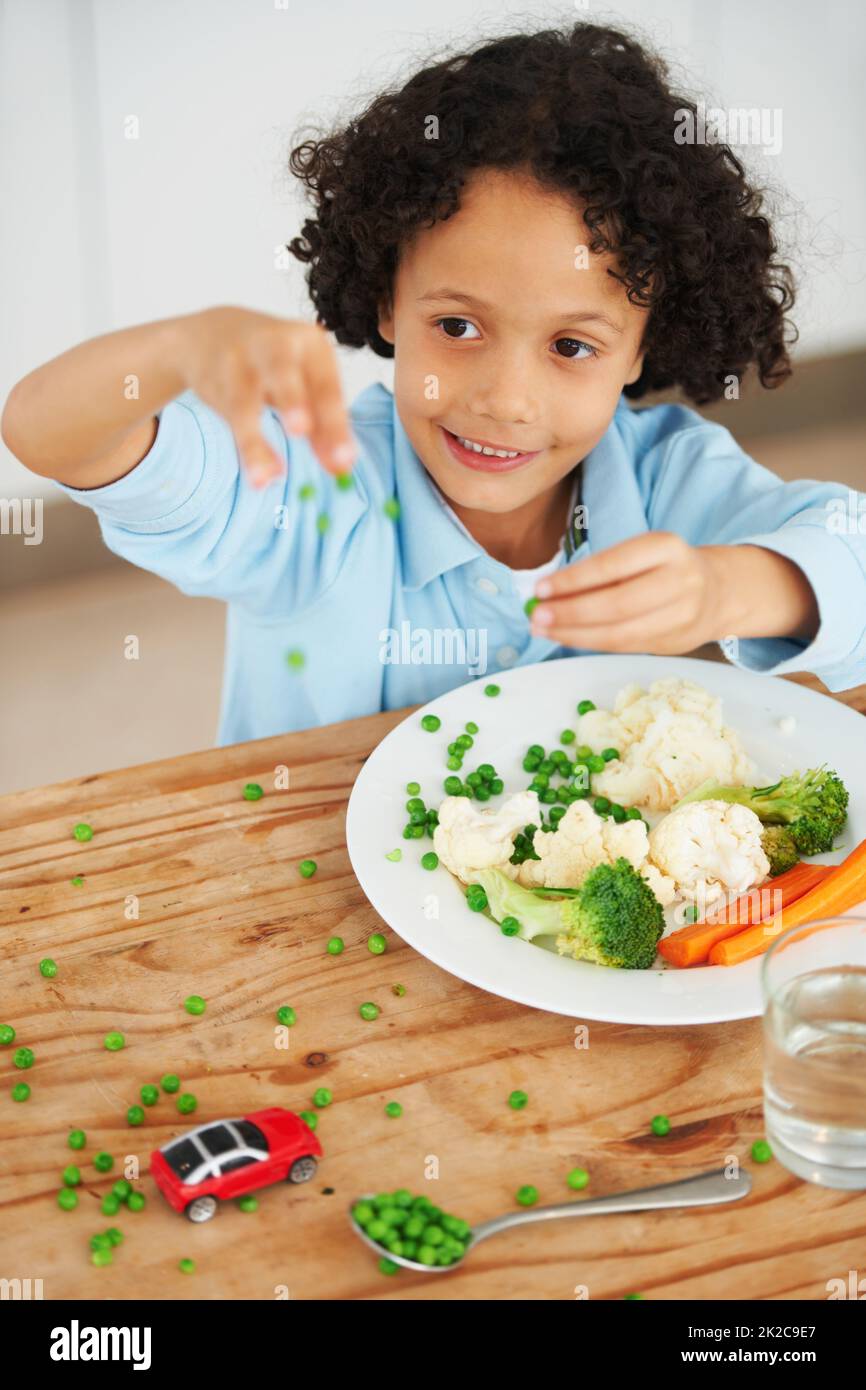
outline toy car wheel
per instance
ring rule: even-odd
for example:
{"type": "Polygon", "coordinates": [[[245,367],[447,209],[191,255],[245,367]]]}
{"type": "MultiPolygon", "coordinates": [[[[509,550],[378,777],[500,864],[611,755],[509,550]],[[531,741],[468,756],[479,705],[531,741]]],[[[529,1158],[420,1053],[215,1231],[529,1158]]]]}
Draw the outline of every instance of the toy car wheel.
{"type": "Polygon", "coordinates": [[[218,1205],[216,1197],[211,1196],[202,1196],[189,1204],[185,1209],[185,1214],[190,1221],[198,1224],[208,1221],[216,1214],[218,1205]]]}
{"type": "Polygon", "coordinates": [[[317,1169],[317,1160],[312,1156],[304,1156],[294,1162],[288,1174],[288,1180],[294,1183],[306,1182],[313,1177],[317,1169]]]}

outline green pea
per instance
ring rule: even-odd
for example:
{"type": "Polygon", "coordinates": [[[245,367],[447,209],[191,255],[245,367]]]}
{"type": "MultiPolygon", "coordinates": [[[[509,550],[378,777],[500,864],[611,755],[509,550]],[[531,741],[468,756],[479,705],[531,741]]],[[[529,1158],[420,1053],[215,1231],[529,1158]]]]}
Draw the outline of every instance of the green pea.
{"type": "Polygon", "coordinates": [[[597,708],[591,700],[585,699],[578,703],[577,708],[577,713],[581,716],[597,708]]]}
{"type": "Polygon", "coordinates": [[[317,865],[315,861],[311,859],[307,859],[300,862],[298,866],[298,870],[301,875],[306,878],[311,878],[317,869],[317,865]]]}
{"type": "Polygon", "coordinates": [[[114,1195],[122,1202],[128,1198],[133,1190],[130,1182],[126,1178],[121,1178],[114,1183],[111,1190],[114,1195]]]}
{"type": "Polygon", "coordinates": [[[402,858],[402,851],[399,847],[389,852],[383,857],[392,862],[399,862],[402,858]]]}
{"type": "Polygon", "coordinates": [[[416,1258],[417,1262],[429,1266],[436,1264],[437,1253],[435,1247],[425,1244],[418,1247],[416,1258]]]}
{"type": "Polygon", "coordinates": [[[11,1045],[16,1036],[16,1030],[10,1025],[0,1025],[0,1045],[5,1046],[11,1045]]]}
{"type": "Polygon", "coordinates": [[[338,490],[343,491],[351,490],[354,486],[354,480],[352,472],[340,472],[335,475],[335,482],[338,490]]]}
{"type": "Polygon", "coordinates": [[[104,1042],[105,1048],[110,1051],[117,1051],[122,1050],[125,1045],[125,1039],[123,1034],[117,1031],[112,1031],[105,1035],[104,1042]]]}
{"type": "Polygon", "coordinates": [[[152,1106],[158,1102],[159,1098],[159,1088],[153,1084],[145,1084],[140,1089],[140,1097],[142,1104],[148,1107],[152,1106]]]}
{"type": "Polygon", "coordinates": [[[528,598],[524,605],[524,611],[527,616],[531,616],[532,613],[537,606],[540,600],[535,596],[528,598]]]}
{"type": "Polygon", "coordinates": [[[515,1194],[517,1203],[524,1206],[530,1206],[535,1204],[538,1199],[538,1191],[533,1185],[524,1185],[519,1188],[515,1194]]]}
{"type": "Polygon", "coordinates": [[[89,1244],[91,1250],[112,1250],[112,1243],[107,1233],[98,1233],[90,1237],[89,1244]]]}
{"type": "Polygon", "coordinates": [[[483,911],[488,905],[488,901],[486,892],[480,884],[472,884],[467,887],[466,897],[467,903],[471,910],[476,911],[483,911]]]}
{"type": "Polygon", "coordinates": [[[438,855],[432,851],[428,851],[421,858],[421,865],[426,870],[433,870],[437,868],[439,863],[438,855]]]}
{"type": "Polygon", "coordinates": [[[613,820],[618,823],[623,823],[626,819],[626,812],[624,807],[617,803],[611,803],[610,812],[613,820]]]}
{"type": "Polygon", "coordinates": [[[671,1121],[666,1115],[660,1114],[653,1117],[651,1121],[651,1129],[654,1134],[660,1137],[664,1137],[670,1132],[671,1126],[671,1121]]]}
{"type": "Polygon", "coordinates": [[[184,1002],[184,1007],[189,1014],[198,1016],[204,1013],[206,1009],[206,1001],[201,996],[195,995],[191,995],[186,998],[184,1002]]]}
{"type": "Polygon", "coordinates": [[[175,1074],[167,1074],[162,1077],[161,1084],[163,1091],[169,1094],[174,1094],[180,1089],[180,1078],[175,1074]]]}
{"type": "Polygon", "coordinates": [[[383,508],[384,513],[387,518],[394,521],[398,520],[400,515],[400,504],[397,498],[391,497],[385,500],[383,508]]]}
{"type": "Polygon", "coordinates": [[[117,1214],[120,1209],[121,1204],[119,1199],[112,1193],[108,1193],[101,1200],[100,1208],[103,1214],[107,1216],[113,1216],[117,1214]]]}
{"type": "Polygon", "coordinates": [[[462,768],[463,762],[462,756],[452,755],[446,759],[446,767],[453,772],[462,768]]]}
{"type": "Polygon", "coordinates": [[[53,978],[57,975],[58,967],[54,960],[49,958],[43,958],[39,964],[39,970],[43,977],[48,978],[53,978]]]}
{"type": "Polygon", "coordinates": [[[23,1102],[29,1099],[31,1094],[31,1088],[27,1083],[21,1082],[15,1084],[11,1090],[11,1094],[13,1101],[19,1102],[23,1102]]]}
{"type": "Polygon", "coordinates": [[[502,919],[500,926],[501,933],[506,936],[511,937],[516,936],[520,930],[520,924],[518,920],[512,916],[507,916],[502,919]]]}
{"type": "Polygon", "coordinates": [[[129,1210],[134,1212],[142,1210],[146,1204],[146,1199],[143,1193],[132,1191],[126,1199],[126,1205],[129,1210]]]}
{"type": "Polygon", "coordinates": [[[86,1143],[86,1135],[84,1131],[80,1129],[75,1129],[70,1132],[67,1140],[69,1147],[76,1151],[84,1148],[86,1143]]]}
{"type": "Polygon", "coordinates": [[[81,1183],[81,1176],[80,1169],[74,1165],[70,1165],[63,1169],[62,1180],[65,1187],[75,1187],[81,1183]]]}
{"type": "Polygon", "coordinates": [[[298,496],[300,500],[311,500],[315,495],[315,487],[311,484],[307,483],[300,486],[298,490],[298,496]]]}
{"type": "Polygon", "coordinates": [[[86,823],[78,823],[73,828],[73,835],[76,840],[80,842],[89,842],[93,837],[94,832],[91,826],[86,823]]]}
{"type": "Polygon", "coordinates": [[[415,797],[420,793],[420,785],[418,782],[412,781],[406,784],[406,791],[410,796],[415,797]]]}
{"type": "Polygon", "coordinates": [[[197,1099],[192,1093],[184,1093],[177,1097],[176,1107],[180,1114],[192,1114],[197,1108],[197,1099]]]}
{"type": "Polygon", "coordinates": [[[330,517],[325,511],[318,514],[316,521],[316,525],[317,529],[320,534],[325,534],[330,527],[331,522],[330,517]]]}
{"type": "Polygon", "coordinates": [[[401,1103],[395,1101],[387,1102],[384,1108],[385,1115],[390,1118],[401,1118],[403,1110],[401,1103]]]}
{"type": "Polygon", "coordinates": [[[489,789],[492,795],[500,795],[504,788],[504,783],[502,779],[497,777],[492,779],[489,783],[489,789]]]}
{"type": "Polygon", "coordinates": [[[344,951],[345,947],[343,939],[339,937],[331,937],[327,943],[327,952],[332,955],[339,955],[344,951]]]}
{"type": "Polygon", "coordinates": [[[143,1124],[145,1117],[144,1109],[138,1105],[133,1105],[127,1109],[126,1115],[127,1121],[129,1125],[134,1127],[143,1124]]]}
{"type": "Polygon", "coordinates": [[[179,1271],[185,1274],[193,1274],[196,1268],[194,1260],[190,1258],[181,1258],[178,1264],[179,1271]]]}
{"type": "Polygon", "coordinates": [[[522,1090],[513,1090],[508,1097],[508,1105],[515,1110],[524,1109],[528,1102],[528,1094],[522,1090]]]}
{"type": "Polygon", "coordinates": [[[405,809],[410,813],[417,811],[422,811],[426,814],[426,808],[423,799],[413,795],[405,804],[405,809]]]}
{"type": "Polygon", "coordinates": [[[609,747],[602,750],[601,755],[602,759],[606,762],[619,759],[620,755],[617,749],[612,747],[609,747]]]}
{"type": "Polygon", "coordinates": [[[122,1232],[116,1228],[110,1228],[104,1233],[113,1247],[120,1245],[123,1241],[124,1238],[122,1232]]]}
{"type": "Polygon", "coordinates": [[[406,995],[406,987],[400,983],[392,985],[392,993],[399,997],[406,995]]]}
{"type": "Polygon", "coordinates": [[[601,755],[591,754],[586,760],[586,764],[588,771],[592,774],[596,774],[602,772],[606,765],[601,755]]]}
{"type": "Polygon", "coordinates": [[[462,784],[461,779],[455,776],[450,776],[444,779],[443,787],[447,794],[452,795],[459,795],[462,790],[462,784]]]}
{"type": "Polygon", "coordinates": [[[84,877],[81,875],[75,875],[70,881],[71,885],[77,887],[83,885],[84,881],[84,877]]]}
{"type": "Polygon", "coordinates": [[[276,1018],[280,1024],[289,1027],[293,1026],[296,1022],[296,1011],[290,1006],[285,1005],[278,1008],[276,1012],[276,1018]]]}
{"type": "Polygon", "coordinates": [[[98,1172],[103,1173],[110,1171],[114,1163],[113,1157],[108,1152],[100,1151],[93,1157],[93,1163],[94,1167],[98,1172]]]}
{"type": "Polygon", "coordinates": [[[589,1175],[587,1170],[578,1167],[571,1170],[566,1177],[566,1181],[569,1188],[573,1190],[581,1190],[586,1187],[589,1181],[589,1175]]]}
{"type": "Polygon", "coordinates": [[[104,1267],[113,1263],[113,1253],[111,1249],[103,1249],[99,1248],[92,1251],[90,1258],[92,1264],[97,1267],[104,1267]]]}
{"type": "Polygon", "coordinates": [[[773,1156],[772,1148],[766,1140],[758,1140],[753,1143],[751,1150],[751,1156],[754,1162],[763,1164],[769,1162],[773,1156]]]}
{"type": "Polygon", "coordinates": [[[479,731],[479,726],[471,720],[465,724],[465,729],[467,733],[473,736],[477,735],[479,731]]]}
{"type": "Polygon", "coordinates": [[[304,667],[306,660],[304,653],[299,650],[290,650],[286,655],[286,660],[289,667],[294,670],[299,670],[304,667]]]}
{"type": "Polygon", "coordinates": [[[13,1064],[20,1069],[28,1069],[33,1066],[35,1059],[35,1055],[31,1048],[21,1047],[16,1050],[13,1056],[13,1064]]]}
{"type": "Polygon", "coordinates": [[[484,694],[489,697],[493,697],[498,696],[501,692],[501,687],[494,683],[487,684],[484,689],[484,694]]]}
{"type": "Polygon", "coordinates": [[[314,1111],[304,1111],[298,1112],[299,1116],[310,1129],[314,1131],[316,1129],[318,1122],[318,1116],[314,1111]]]}
{"type": "Polygon", "coordinates": [[[359,1009],[359,1013],[362,1019],[369,1021],[373,1021],[379,1016],[380,1010],[376,1004],[371,1002],[361,1003],[359,1009]]]}
{"type": "Polygon", "coordinates": [[[245,1213],[253,1213],[258,1210],[259,1203],[257,1198],[251,1195],[247,1195],[240,1198],[237,1203],[239,1210],[245,1213]]]}
{"type": "Polygon", "coordinates": [[[256,783],[247,783],[243,789],[243,798],[249,801],[256,801],[264,796],[264,791],[261,785],[256,783]]]}
{"type": "Polygon", "coordinates": [[[636,1292],[638,1293],[628,1293],[623,1296],[624,1301],[627,1300],[641,1300],[645,1297],[642,1293],[636,1292]]]}
{"type": "Polygon", "coordinates": [[[637,820],[642,819],[642,814],[639,808],[633,806],[626,809],[625,816],[626,820],[637,820]]]}
{"type": "Polygon", "coordinates": [[[333,1096],[331,1091],[327,1088],[321,1087],[314,1092],[312,1099],[313,1105],[320,1109],[326,1107],[332,1103],[333,1096]]]}
{"type": "Polygon", "coordinates": [[[375,955],[380,955],[386,951],[387,943],[385,936],[380,933],[374,933],[368,938],[367,945],[370,952],[375,955]]]}
{"type": "Polygon", "coordinates": [[[378,1268],[383,1275],[390,1276],[398,1274],[400,1266],[391,1259],[383,1256],[378,1260],[378,1268]]]}
{"type": "Polygon", "coordinates": [[[441,719],[437,716],[433,714],[427,714],[422,717],[420,722],[423,729],[429,732],[435,732],[441,727],[441,719]]]}
{"type": "Polygon", "coordinates": [[[593,801],[593,808],[599,815],[609,812],[612,804],[609,799],[603,796],[596,796],[593,801]]]}

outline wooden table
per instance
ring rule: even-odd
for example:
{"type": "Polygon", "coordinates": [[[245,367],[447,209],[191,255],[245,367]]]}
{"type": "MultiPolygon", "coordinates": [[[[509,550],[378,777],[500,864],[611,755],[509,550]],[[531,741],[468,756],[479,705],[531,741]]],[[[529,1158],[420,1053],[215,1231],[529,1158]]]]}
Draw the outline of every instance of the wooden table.
{"type": "MultiPolygon", "coordinates": [[[[346,800],[363,760],[407,711],[394,711],[328,728],[189,755],[23,793],[0,800],[0,1016],[37,1055],[32,1070],[17,1071],[3,1048],[0,1139],[0,1277],[42,1279],[44,1298],[185,1299],[574,1299],[583,1287],[592,1299],[618,1299],[636,1290],[653,1299],[825,1299],[827,1280],[864,1267],[866,1194],[850,1195],[801,1182],[777,1163],[751,1165],[749,1147],[762,1133],[760,1020],[670,1029],[590,1023],[588,1048],[575,1047],[575,1022],[492,997],[435,968],[387,930],[388,952],[375,958],[364,943],[381,924],[352,875],[344,842],[346,800]],[[563,1176],[578,1164],[592,1174],[587,1196],[683,1177],[725,1164],[734,1156],[753,1169],[754,1191],[743,1203],[709,1210],[622,1215],[510,1232],[482,1245],[459,1272],[386,1278],[347,1227],[347,1206],[364,1190],[408,1186],[473,1222],[513,1208],[516,1187],[533,1182],[546,1203],[569,1198],[563,1176]],[[228,1205],[209,1225],[194,1227],[165,1204],[147,1173],[149,1152],[193,1122],[242,1114],[274,1104],[305,1110],[322,1084],[335,1096],[317,1128],[326,1154],[311,1184],[264,1189],[255,1215],[228,1205]],[[124,1119],[140,1087],[174,1070],[200,1103],[194,1121],[181,1117],[165,1095],[136,1129],[124,1119]],[[147,1208],[107,1219],[99,1203],[127,1157],[139,1163],[147,1208]],[[109,1269],[89,1264],[88,1238],[115,1223],[126,1237],[109,1269]],[[73,1161],[83,1169],[79,1206],[68,1214],[55,1205],[62,1169],[73,1161]],[[275,1009],[286,1002],[298,1011],[286,1051],[275,1047],[275,1009]],[[115,1173],[101,1179],[91,1164],[98,1148],[115,1155],[115,1173]],[[194,992],[209,1001],[203,1017],[187,1015],[181,1001],[194,992]],[[662,1111],[673,1121],[665,1140],[650,1134],[649,1119],[662,1111]],[[74,1126],[87,1131],[87,1148],[77,1156],[65,1142],[74,1126]],[[33,1086],[29,1102],[14,1104],[10,1085],[24,1078],[33,1086]],[[125,1050],[109,1053],[101,1041],[110,1029],[124,1032],[125,1050]],[[94,825],[93,841],[78,845],[70,831],[79,820],[94,825]],[[357,1006],[367,999],[382,1005],[376,1023],[361,1021],[357,1006]],[[514,1112],[505,1101],[516,1087],[529,1093],[528,1108],[514,1112]],[[276,766],[290,768],[290,790],[272,791],[276,766]],[[320,866],[311,881],[300,878],[295,865],[308,856],[320,866]],[[258,803],[240,797],[248,780],[269,789],[258,803]],[[343,956],[328,956],[324,943],[336,933],[347,942],[343,956]],[[47,955],[59,964],[55,979],[42,978],[37,963],[47,955]],[[403,1118],[387,1119],[384,1104],[400,1100],[403,1118]],[[183,1256],[197,1260],[194,1277],[177,1271],[183,1256]]],[[[839,697],[866,713],[866,686],[839,697]]]]}

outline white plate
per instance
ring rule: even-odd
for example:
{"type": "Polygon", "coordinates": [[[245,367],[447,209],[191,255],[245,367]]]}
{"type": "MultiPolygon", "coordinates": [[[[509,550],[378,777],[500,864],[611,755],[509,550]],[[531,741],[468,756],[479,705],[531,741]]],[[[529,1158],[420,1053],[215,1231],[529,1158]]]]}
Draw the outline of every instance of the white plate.
{"type": "Polygon", "coordinates": [[[650,1025],[711,1023],[756,1016],[762,1012],[759,979],[761,957],[733,967],[654,968],[644,971],[617,970],[564,958],[535,944],[504,936],[486,915],[471,912],[456,881],[443,866],[431,872],[420,867],[421,854],[432,847],[432,839],[403,840],[407,781],[418,781],[426,805],[437,808],[444,796],[446,746],[473,720],[480,730],[462,775],[480,762],[491,761],[506,784],[504,795],[526,788],[529,778],[520,764],[530,742],[556,746],[561,729],[574,726],[576,702],[588,697],[600,708],[610,708],[619,690],[631,680],[645,687],[656,678],[689,678],[722,698],[724,723],[736,730],[756,766],[756,785],[764,785],[791,771],[825,763],[835,768],[851,792],[848,822],[841,838],[845,846],[815,862],[838,863],[866,834],[866,723],[861,713],[790,681],[748,673],[721,663],[678,657],[592,655],[557,659],[474,680],[430,702],[395,727],[366,760],[353,788],[347,814],[347,844],[352,866],[367,897],[384,921],[410,945],[443,969],[484,990],[529,1006],[579,1018],[650,1025]],[[443,723],[435,734],[423,731],[420,720],[425,713],[436,713],[443,723]],[[782,734],[777,721],[788,714],[797,720],[793,734],[782,734]],[[502,688],[499,697],[485,697],[483,687],[492,680],[502,688]],[[398,846],[404,851],[401,862],[389,862],[384,855],[398,846]]]}

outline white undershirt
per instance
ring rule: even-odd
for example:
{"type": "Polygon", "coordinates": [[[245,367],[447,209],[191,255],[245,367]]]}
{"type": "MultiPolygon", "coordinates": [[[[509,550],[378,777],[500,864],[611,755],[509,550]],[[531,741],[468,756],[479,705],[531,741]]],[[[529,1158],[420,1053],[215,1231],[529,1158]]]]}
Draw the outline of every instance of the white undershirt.
{"type": "MultiPolygon", "coordinates": [[[[551,559],[532,569],[510,569],[516,590],[524,602],[533,596],[537,581],[547,574],[557,570],[564,561],[563,549],[565,541],[565,533],[563,533],[557,550],[551,559]]],[[[475,540],[464,524],[452,509],[432,476],[430,480],[440,503],[464,534],[471,540],[475,540]]],[[[578,479],[575,473],[569,507],[569,518],[576,504],[578,479]]]]}

